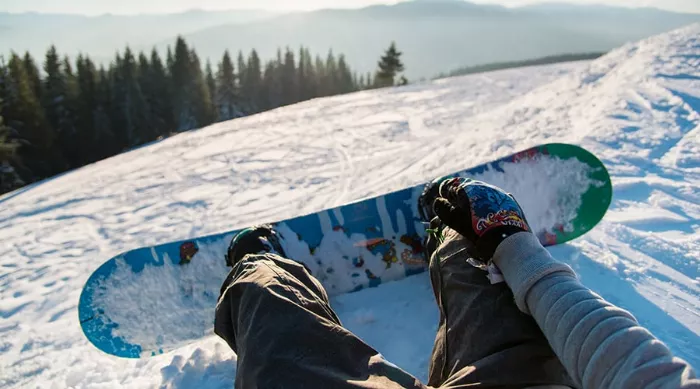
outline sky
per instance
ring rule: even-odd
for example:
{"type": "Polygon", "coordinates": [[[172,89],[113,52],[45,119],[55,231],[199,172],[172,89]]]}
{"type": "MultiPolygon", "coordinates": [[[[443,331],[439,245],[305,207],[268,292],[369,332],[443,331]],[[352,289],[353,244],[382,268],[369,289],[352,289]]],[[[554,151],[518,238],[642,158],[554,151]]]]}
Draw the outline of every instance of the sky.
{"type": "MultiPolygon", "coordinates": [[[[304,10],[311,10],[323,8],[356,8],[379,3],[391,4],[397,2],[392,0],[258,0],[254,1],[246,0],[113,0],[107,1],[103,0],[0,0],[0,11],[13,12],[23,12],[32,11],[50,13],[66,13],[95,15],[107,13],[120,14],[159,13],[172,13],[195,9],[217,10],[226,9],[263,9],[277,11],[304,10]]],[[[556,0],[556,2],[568,2],[582,4],[601,4],[631,7],[650,6],[675,11],[700,13],[700,0],[556,0]]],[[[501,4],[507,6],[519,6],[542,2],[542,0],[473,0],[479,3],[501,4]]]]}

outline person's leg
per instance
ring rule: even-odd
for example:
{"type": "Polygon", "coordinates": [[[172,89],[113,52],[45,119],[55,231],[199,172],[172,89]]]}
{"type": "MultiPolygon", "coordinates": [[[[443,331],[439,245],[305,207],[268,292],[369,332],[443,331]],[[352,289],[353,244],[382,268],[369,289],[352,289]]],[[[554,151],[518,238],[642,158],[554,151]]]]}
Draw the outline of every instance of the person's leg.
{"type": "Polygon", "coordinates": [[[225,283],[216,309],[215,332],[226,341],[238,356],[236,379],[236,388],[425,388],[419,381],[407,373],[384,360],[380,354],[344,328],[330,306],[326,292],[321,285],[301,264],[274,254],[247,255],[234,266],[225,283]]]}
{"type": "Polygon", "coordinates": [[[555,385],[572,386],[571,381],[564,368],[553,352],[534,320],[520,311],[514,302],[512,293],[505,283],[491,285],[486,272],[467,263],[470,243],[453,230],[446,228],[443,232],[444,239],[434,252],[430,262],[430,275],[441,316],[430,368],[428,385],[436,387],[454,387],[462,385],[489,388],[519,388],[541,385],[555,385]]]}

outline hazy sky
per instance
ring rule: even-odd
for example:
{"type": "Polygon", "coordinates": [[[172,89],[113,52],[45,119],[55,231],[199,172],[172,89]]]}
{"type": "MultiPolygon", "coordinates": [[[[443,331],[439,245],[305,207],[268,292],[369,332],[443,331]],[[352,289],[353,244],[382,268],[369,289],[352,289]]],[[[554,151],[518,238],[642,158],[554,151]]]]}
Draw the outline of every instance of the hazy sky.
{"type": "MultiPolygon", "coordinates": [[[[124,14],[147,13],[178,12],[195,8],[214,10],[219,9],[263,9],[283,11],[288,10],[309,10],[323,8],[355,8],[378,3],[394,3],[398,1],[386,0],[108,0],[0,0],[0,11],[20,12],[31,11],[58,13],[100,14],[107,13],[124,14]]],[[[700,13],[700,0],[557,0],[557,2],[568,2],[584,4],[601,4],[636,7],[641,6],[651,6],[675,11],[700,13]]],[[[499,4],[514,6],[538,3],[543,0],[476,0],[473,2],[499,4]]]]}

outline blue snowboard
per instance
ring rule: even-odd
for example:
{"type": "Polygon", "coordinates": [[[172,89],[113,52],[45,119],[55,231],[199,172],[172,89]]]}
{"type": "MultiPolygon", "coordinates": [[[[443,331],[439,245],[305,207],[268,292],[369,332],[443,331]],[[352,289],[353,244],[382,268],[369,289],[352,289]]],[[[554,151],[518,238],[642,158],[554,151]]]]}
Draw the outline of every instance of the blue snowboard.
{"type": "MultiPolygon", "coordinates": [[[[235,230],[214,235],[131,250],[107,261],[94,272],[84,286],[79,303],[79,319],[85,336],[100,350],[119,357],[136,358],[158,355],[212,334],[214,313],[220,286],[228,272],[224,260],[224,254],[235,230]]],[[[427,267],[424,252],[425,224],[420,220],[417,204],[424,185],[413,187],[316,213],[274,223],[289,258],[305,263],[331,295],[351,292],[425,271],[427,267]]],[[[566,242],[587,232],[601,220],[611,201],[612,190],[609,176],[603,164],[594,156],[578,146],[562,144],[547,144],[454,174],[479,179],[500,186],[514,194],[521,204],[531,225],[543,244],[550,245],[566,242]]]]}

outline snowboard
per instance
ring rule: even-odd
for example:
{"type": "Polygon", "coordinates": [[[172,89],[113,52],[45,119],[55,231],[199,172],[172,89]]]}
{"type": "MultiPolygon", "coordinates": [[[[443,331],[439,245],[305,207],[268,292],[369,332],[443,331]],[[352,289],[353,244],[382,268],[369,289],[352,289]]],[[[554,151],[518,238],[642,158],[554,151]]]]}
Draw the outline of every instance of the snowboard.
{"type": "MultiPolygon", "coordinates": [[[[104,353],[127,358],[139,358],[157,355],[170,351],[213,333],[214,313],[221,285],[229,270],[225,265],[224,255],[231,239],[238,230],[130,250],[107,261],[90,276],[82,291],[79,302],[79,321],[88,340],[104,353]]],[[[419,198],[426,184],[414,186],[334,208],[273,223],[288,257],[304,263],[321,282],[331,296],[355,291],[422,272],[428,268],[423,247],[427,224],[419,216],[419,198]]],[[[564,144],[546,144],[455,173],[446,177],[469,177],[496,185],[516,196],[533,231],[545,246],[567,242],[587,232],[602,219],[611,202],[612,190],[609,174],[600,160],[580,146],[564,144]]]]}

